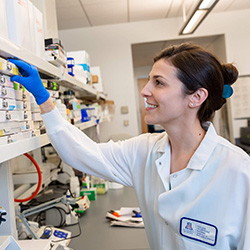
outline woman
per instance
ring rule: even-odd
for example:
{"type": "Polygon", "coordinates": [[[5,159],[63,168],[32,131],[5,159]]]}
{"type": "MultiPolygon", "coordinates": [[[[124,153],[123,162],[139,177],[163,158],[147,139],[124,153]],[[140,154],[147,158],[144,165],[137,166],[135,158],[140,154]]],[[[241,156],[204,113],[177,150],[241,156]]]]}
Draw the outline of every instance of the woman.
{"type": "Polygon", "coordinates": [[[250,249],[250,223],[250,157],[239,148],[217,135],[211,121],[216,110],[220,109],[232,92],[230,85],[236,81],[238,74],[237,69],[231,64],[222,64],[210,53],[197,45],[187,43],[167,48],[156,57],[147,85],[142,89],[142,95],[146,100],[146,112],[145,121],[149,124],[159,124],[167,131],[160,134],[144,134],[128,140],[116,143],[112,142],[98,144],[92,141],[79,130],[63,119],[51,101],[39,78],[37,71],[30,66],[19,61],[12,60],[19,68],[24,77],[15,76],[11,79],[21,83],[34,95],[40,107],[49,138],[63,161],[75,168],[87,173],[134,187],[139,201],[150,246],[154,250],[165,249],[169,250],[228,249],[250,249]]]}

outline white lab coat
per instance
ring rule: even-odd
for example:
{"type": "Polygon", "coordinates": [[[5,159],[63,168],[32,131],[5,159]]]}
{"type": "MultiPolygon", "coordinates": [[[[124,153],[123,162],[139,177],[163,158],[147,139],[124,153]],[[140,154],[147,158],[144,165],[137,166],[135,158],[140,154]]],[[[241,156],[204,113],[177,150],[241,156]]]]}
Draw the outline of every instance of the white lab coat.
{"type": "Polygon", "coordinates": [[[203,250],[207,249],[230,250],[250,250],[250,158],[246,153],[216,134],[214,127],[210,124],[205,136],[186,168],[170,175],[170,147],[167,134],[145,134],[120,142],[96,143],[91,140],[81,131],[63,119],[57,109],[43,115],[43,119],[51,142],[64,162],[81,171],[129,186],[134,186],[144,220],[145,227],[151,249],[156,250],[203,250]]]}

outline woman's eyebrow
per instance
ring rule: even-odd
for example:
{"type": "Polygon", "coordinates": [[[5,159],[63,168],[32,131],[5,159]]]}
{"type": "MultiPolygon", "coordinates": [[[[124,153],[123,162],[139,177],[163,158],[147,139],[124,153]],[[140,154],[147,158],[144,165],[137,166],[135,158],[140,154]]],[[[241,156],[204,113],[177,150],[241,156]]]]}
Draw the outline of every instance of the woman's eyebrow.
{"type": "MultiPolygon", "coordinates": [[[[166,78],[161,75],[153,75],[152,78],[155,78],[153,79],[157,78],[161,77],[159,78],[164,78],[164,79],[166,78]]],[[[148,77],[150,80],[150,75],[148,77]]]]}

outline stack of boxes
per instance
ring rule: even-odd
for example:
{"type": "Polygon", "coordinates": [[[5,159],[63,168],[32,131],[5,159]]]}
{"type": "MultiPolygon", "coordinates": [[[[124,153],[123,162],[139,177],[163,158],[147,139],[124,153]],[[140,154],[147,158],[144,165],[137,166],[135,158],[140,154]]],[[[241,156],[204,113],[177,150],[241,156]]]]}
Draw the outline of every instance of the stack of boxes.
{"type": "Polygon", "coordinates": [[[30,138],[36,135],[40,135],[40,131],[32,119],[32,107],[31,96],[19,83],[13,82],[9,79],[13,75],[18,75],[18,70],[15,65],[0,57],[0,145],[4,145],[12,142],[19,141],[23,139],[30,138]]]}
{"type": "Polygon", "coordinates": [[[52,64],[60,68],[65,72],[67,71],[67,62],[66,53],[61,43],[61,40],[54,38],[48,38],[50,39],[45,39],[45,50],[46,60],[52,64]]]}
{"type": "Polygon", "coordinates": [[[100,67],[98,66],[94,66],[96,67],[91,67],[90,69],[92,84],[93,86],[98,92],[103,93],[104,91],[102,80],[100,67]]]}
{"type": "Polygon", "coordinates": [[[66,90],[68,91],[64,91],[62,99],[63,99],[63,103],[65,104],[67,109],[68,121],[72,123],[70,124],[77,124],[81,123],[81,115],[80,104],[80,100],[75,97],[75,92],[71,90],[66,90]]]}
{"type": "Polygon", "coordinates": [[[20,46],[24,48],[34,54],[44,59],[45,59],[44,32],[43,23],[43,16],[41,12],[35,7],[31,1],[27,0],[0,0],[0,36],[8,39],[20,46]]]}
{"type": "MultiPolygon", "coordinates": [[[[67,57],[74,61],[75,66],[74,64],[73,71],[74,77],[84,84],[89,83],[91,82],[90,67],[90,59],[89,55],[86,51],[82,50],[84,51],[77,51],[67,52],[67,57]]],[[[70,69],[71,71],[71,68],[70,69]]]]}

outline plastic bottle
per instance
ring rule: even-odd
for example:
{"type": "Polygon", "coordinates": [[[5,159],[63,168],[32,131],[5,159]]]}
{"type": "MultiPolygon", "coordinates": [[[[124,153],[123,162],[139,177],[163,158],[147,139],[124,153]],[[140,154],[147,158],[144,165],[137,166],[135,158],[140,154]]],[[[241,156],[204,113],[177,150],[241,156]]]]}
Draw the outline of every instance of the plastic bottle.
{"type": "Polygon", "coordinates": [[[75,177],[71,177],[70,180],[70,188],[71,192],[75,195],[74,197],[76,198],[80,196],[80,185],[78,177],[74,176],[75,177]]]}
{"type": "Polygon", "coordinates": [[[67,120],[66,105],[61,102],[61,99],[56,99],[56,101],[55,105],[65,120],[66,118],[67,120]]]}
{"type": "Polygon", "coordinates": [[[71,211],[69,202],[70,196],[70,192],[71,191],[67,190],[66,197],[66,204],[67,208],[66,217],[66,225],[70,225],[71,223],[71,211]]]}

